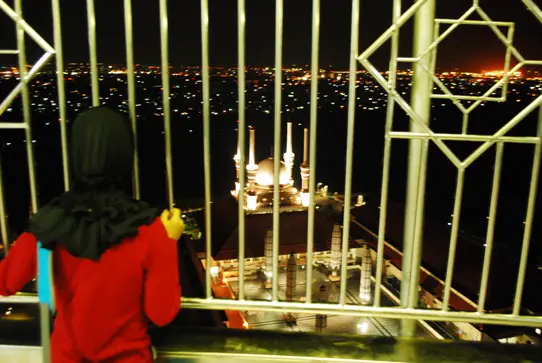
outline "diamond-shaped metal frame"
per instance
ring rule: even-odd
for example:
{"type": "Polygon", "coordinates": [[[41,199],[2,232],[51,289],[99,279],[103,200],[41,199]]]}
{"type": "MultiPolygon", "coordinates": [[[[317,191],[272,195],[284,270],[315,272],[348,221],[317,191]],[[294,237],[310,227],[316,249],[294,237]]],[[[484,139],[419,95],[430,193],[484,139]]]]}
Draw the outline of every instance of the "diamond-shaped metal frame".
{"type": "Polygon", "coordinates": [[[524,59],[513,45],[513,39],[515,24],[511,22],[497,22],[492,20],[475,2],[459,19],[435,19],[434,36],[435,40],[432,45],[413,61],[417,61],[428,54],[431,50],[433,54],[430,74],[445,94],[436,94],[432,93],[431,98],[437,98],[453,99],[457,100],[490,101],[504,102],[506,97],[510,66],[510,60],[512,53],[520,62],[524,59]],[[478,25],[487,26],[491,29],[506,48],[504,72],[498,87],[502,86],[502,90],[501,97],[490,97],[494,91],[488,92],[481,96],[475,96],[453,95],[451,91],[445,86],[440,84],[440,80],[435,75],[436,62],[438,45],[456,29],[459,25],[478,25]],[[440,24],[450,24],[452,25],[440,35],[440,24]],[[475,12],[483,19],[481,20],[467,20],[475,12]],[[499,28],[499,26],[504,26],[508,27],[508,34],[505,36],[499,28]]]}
{"type": "MultiPolygon", "coordinates": [[[[514,127],[538,107],[542,105],[542,95],[534,100],[500,129],[492,135],[468,135],[466,131],[468,123],[468,116],[472,110],[484,101],[483,96],[472,104],[464,113],[462,139],[466,141],[480,141],[487,140],[470,155],[462,161],[456,156],[444,142],[442,134],[436,134],[411,107],[409,103],[395,90],[395,85],[388,82],[369,60],[370,56],[386,42],[425,4],[428,0],[419,0],[411,6],[374,42],[356,58],[423,132],[425,137],[433,142],[448,158],[458,169],[464,170],[471,164],[497,141],[502,138],[514,127]]],[[[542,65],[542,60],[525,60],[513,45],[508,42],[507,47],[511,53],[518,59],[519,63],[503,75],[501,79],[487,91],[485,95],[491,95],[495,90],[504,85],[512,74],[525,65],[542,65]]],[[[507,38],[494,23],[487,15],[478,5],[478,1],[474,0],[474,4],[458,21],[463,21],[475,11],[479,13],[483,20],[497,35],[506,44],[507,38]]],[[[432,51],[438,46],[439,40],[435,40],[431,46],[418,57],[397,57],[397,62],[410,62],[417,63],[427,52],[432,51]]],[[[522,0],[531,12],[542,22],[542,11],[530,0],[522,0]]],[[[390,132],[392,138],[396,134],[400,134],[405,138],[411,138],[415,136],[407,132],[398,133],[390,132]]],[[[442,35],[449,34],[459,23],[448,28],[442,35]]],[[[427,72],[434,76],[434,72],[427,67],[421,67],[427,72]]],[[[453,94],[449,97],[453,100],[455,96],[453,94]]],[[[454,103],[460,103],[458,98],[454,103]]]]}
{"type": "MultiPolygon", "coordinates": [[[[40,46],[45,52],[27,73],[25,75],[21,69],[20,72],[20,81],[4,99],[0,104],[0,116],[5,112],[15,99],[16,97],[20,95],[25,85],[29,83],[48,62],[53,56],[56,53],[54,48],[45,40],[21,17],[3,0],[0,0],[0,10],[10,17],[13,21],[21,27],[28,36],[34,40],[36,44],[40,46]]],[[[0,129],[13,128],[25,129],[29,126],[25,123],[0,123],[0,129]]],[[[18,54],[18,50],[1,50],[0,54],[18,54]]]]}
{"type": "MultiPolygon", "coordinates": [[[[459,20],[450,20],[452,26],[434,41],[426,50],[416,57],[404,58],[397,57],[397,38],[393,39],[392,54],[390,70],[395,70],[398,61],[415,63],[430,75],[432,79],[444,89],[445,97],[435,96],[430,88],[427,93],[428,98],[448,98],[458,105],[462,106],[458,97],[452,94],[435,75],[435,67],[436,49],[439,43],[460,24],[465,23],[467,18],[476,11],[484,21],[475,23],[488,25],[507,47],[506,64],[509,64],[512,53],[520,62],[512,69],[507,69],[502,79],[481,97],[468,109],[463,109],[463,134],[436,134],[413,109],[410,105],[396,90],[395,78],[393,73],[387,81],[370,62],[369,57],[398,31],[428,0],[418,0],[403,14],[394,15],[394,23],[371,45],[360,55],[356,58],[389,94],[388,111],[388,118],[386,122],[386,138],[381,200],[382,205],[386,205],[389,172],[390,142],[392,138],[432,140],[458,169],[445,283],[442,303],[444,311],[448,310],[452,285],[453,274],[466,169],[481,155],[497,142],[496,160],[488,229],[488,245],[485,252],[480,292],[480,300],[477,311],[483,313],[490,265],[493,240],[492,234],[494,226],[504,142],[535,144],[535,148],[525,226],[513,310],[514,317],[519,315],[521,305],[533,217],[542,148],[542,95],[539,96],[492,135],[467,135],[468,119],[470,112],[502,85],[505,91],[511,74],[524,65],[541,65],[541,60],[525,60],[512,44],[513,24],[509,30],[509,36],[505,37],[498,26],[506,23],[493,22],[479,6],[479,0],[474,0],[470,9],[459,20]],[[536,137],[510,137],[505,135],[529,114],[540,107],[539,123],[536,137]],[[423,133],[417,132],[397,132],[391,131],[393,107],[396,101],[423,133]],[[462,161],[447,147],[443,140],[473,141],[484,142],[475,151],[462,161]],[[421,62],[431,50],[434,56],[429,67],[421,62]]],[[[380,214],[378,260],[382,261],[383,237],[386,215],[385,208],[382,208],[380,214]]],[[[542,24],[542,12],[532,0],[522,1],[542,24]]],[[[424,188],[426,161],[420,167],[419,183],[417,188],[424,188]]],[[[418,232],[413,231],[411,244],[418,246],[421,242],[418,232]]],[[[411,280],[410,295],[415,297],[416,273],[411,280]]],[[[426,158],[428,145],[426,141],[420,151],[420,158],[426,158]]],[[[423,191],[414,187],[409,190],[423,196],[423,191]]],[[[414,266],[420,266],[420,260],[413,262],[414,266]]],[[[377,286],[380,286],[380,277],[377,276],[377,286]]],[[[435,22],[435,27],[439,26],[441,19],[435,22]]],[[[416,230],[421,225],[414,221],[416,230]]],[[[421,202],[418,198],[416,206],[421,202]]]]}
{"type": "MultiPolygon", "coordinates": [[[[501,93],[501,97],[492,97],[493,92],[488,94],[487,92],[481,96],[459,95],[453,94],[446,85],[444,85],[436,75],[436,64],[438,47],[433,48],[432,66],[430,73],[434,81],[445,94],[440,94],[432,93],[430,97],[438,99],[447,99],[460,100],[479,101],[477,100],[485,101],[502,102],[506,101],[508,81],[507,75],[510,69],[510,62],[515,23],[509,22],[499,22],[479,20],[463,21],[459,20],[435,19],[435,37],[439,43],[445,39],[450,33],[439,35],[441,24],[452,24],[452,27],[448,28],[454,30],[454,25],[494,26],[504,26],[508,27],[508,33],[506,39],[506,43],[502,42],[506,47],[506,51],[503,72],[501,93]]],[[[465,108],[461,108],[465,113],[465,108]]],[[[502,41],[502,38],[498,37],[502,41]]]]}

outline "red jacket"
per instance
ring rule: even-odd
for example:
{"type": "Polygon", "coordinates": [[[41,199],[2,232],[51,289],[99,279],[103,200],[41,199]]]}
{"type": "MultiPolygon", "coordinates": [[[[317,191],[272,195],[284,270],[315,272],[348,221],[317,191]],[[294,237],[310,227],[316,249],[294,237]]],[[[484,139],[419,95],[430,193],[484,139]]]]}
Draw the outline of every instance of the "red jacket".
{"type": "MultiPolygon", "coordinates": [[[[52,363],[90,362],[125,363],[152,363],[151,344],[147,331],[149,320],[160,327],[172,321],[180,309],[181,288],[179,282],[177,241],[169,239],[162,222],[158,219],[149,226],[140,226],[138,236],[125,239],[122,243],[107,250],[98,261],[74,257],[60,244],[54,250],[53,264],[56,307],[57,311],[51,340],[52,363]]],[[[0,295],[8,296],[16,293],[36,275],[37,242],[33,235],[25,233],[18,238],[6,258],[0,264],[0,295]]]]}

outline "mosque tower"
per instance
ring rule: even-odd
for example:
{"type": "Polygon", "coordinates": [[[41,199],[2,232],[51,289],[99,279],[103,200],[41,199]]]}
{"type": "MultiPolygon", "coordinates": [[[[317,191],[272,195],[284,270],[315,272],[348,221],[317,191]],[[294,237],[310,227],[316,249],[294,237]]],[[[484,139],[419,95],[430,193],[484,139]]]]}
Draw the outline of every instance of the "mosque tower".
{"type": "Polygon", "coordinates": [[[295,295],[297,268],[297,264],[295,254],[291,253],[287,262],[287,275],[286,298],[287,301],[295,301],[295,295]]]}
{"type": "Polygon", "coordinates": [[[236,173],[235,190],[231,192],[233,196],[237,197],[239,193],[241,182],[240,184],[239,175],[240,163],[241,159],[240,154],[240,148],[239,141],[238,139],[237,152],[233,159],[235,163],[236,173]]]}
{"type": "Polygon", "coordinates": [[[256,174],[258,169],[258,166],[255,161],[255,130],[251,125],[249,128],[250,145],[249,143],[249,159],[248,163],[246,167],[249,187],[250,190],[252,190],[254,186],[256,178],[256,174]]]}
{"type": "Polygon", "coordinates": [[[265,263],[266,287],[266,288],[271,287],[272,274],[273,270],[273,231],[270,226],[267,230],[264,241],[265,263]]]}
{"type": "Polygon", "coordinates": [[[342,237],[341,228],[339,224],[335,224],[332,232],[331,245],[331,258],[330,262],[331,274],[329,277],[330,281],[339,281],[340,279],[339,273],[341,253],[341,247],[342,237]]]}
{"type": "Polygon", "coordinates": [[[360,281],[360,285],[359,296],[363,304],[369,304],[371,301],[371,282],[372,262],[371,253],[366,243],[362,250],[361,256],[362,260],[360,281]]]}
{"type": "Polygon", "coordinates": [[[288,175],[288,179],[290,183],[290,185],[293,185],[294,180],[293,179],[293,171],[294,159],[295,155],[292,151],[292,123],[288,121],[287,126],[287,136],[286,151],[283,156],[284,157],[284,161],[288,175]]]}
{"type": "Polygon", "coordinates": [[[309,145],[308,130],[306,127],[304,130],[304,146],[303,161],[300,167],[302,183],[301,188],[301,199],[303,207],[308,207],[309,203],[309,181],[310,177],[309,158],[309,145]]]}

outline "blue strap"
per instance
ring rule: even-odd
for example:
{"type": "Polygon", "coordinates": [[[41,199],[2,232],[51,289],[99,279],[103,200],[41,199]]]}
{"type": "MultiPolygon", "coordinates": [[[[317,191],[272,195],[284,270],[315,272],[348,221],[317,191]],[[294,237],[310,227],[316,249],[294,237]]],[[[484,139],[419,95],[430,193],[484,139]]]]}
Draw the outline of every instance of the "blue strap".
{"type": "Polygon", "coordinates": [[[38,271],[37,280],[38,294],[38,298],[41,303],[47,304],[52,312],[54,312],[55,308],[54,302],[52,264],[52,251],[49,250],[42,247],[41,242],[38,242],[38,271]]]}

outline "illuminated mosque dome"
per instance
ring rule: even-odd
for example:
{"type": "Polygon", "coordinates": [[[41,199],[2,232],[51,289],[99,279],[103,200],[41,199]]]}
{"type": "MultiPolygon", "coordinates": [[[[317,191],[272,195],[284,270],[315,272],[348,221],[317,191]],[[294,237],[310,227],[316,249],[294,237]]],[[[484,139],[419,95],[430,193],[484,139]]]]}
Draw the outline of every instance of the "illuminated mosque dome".
{"type": "Polygon", "coordinates": [[[289,211],[306,209],[309,204],[309,185],[310,171],[308,159],[309,142],[308,129],[304,129],[304,144],[303,161],[300,166],[301,186],[299,190],[294,187],[294,176],[293,169],[295,156],[293,152],[292,141],[292,122],[287,122],[287,130],[286,151],[283,155],[283,160],[279,161],[278,176],[279,190],[274,189],[275,165],[276,159],[270,157],[257,164],[255,154],[255,128],[249,128],[250,136],[249,158],[246,167],[246,175],[241,179],[241,157],[239,147],[233,159],[236,167],[236,177],[235,188],[231,192],[232,196],[239,200],[241,187],[244,191],[244,206],[247,211],[258,213],[269,213],[272,209],[275,192],[279,192],[279,206],[289,211]]]}
{"type": "MultiPolygon", "coordinates": [[[[258,185],[268,187],[272,187],[274,183],[274,158],[268,158],[258,163],[258,168],[256,174],[255,180],[258,185]]],[[[280,164],[279,185],[285,185],[289,183],[289,175],[285,164],[281,160],[280,164]]]]}

